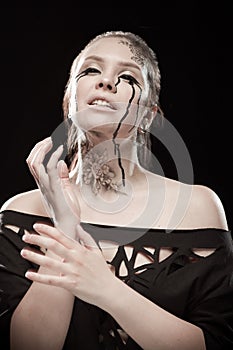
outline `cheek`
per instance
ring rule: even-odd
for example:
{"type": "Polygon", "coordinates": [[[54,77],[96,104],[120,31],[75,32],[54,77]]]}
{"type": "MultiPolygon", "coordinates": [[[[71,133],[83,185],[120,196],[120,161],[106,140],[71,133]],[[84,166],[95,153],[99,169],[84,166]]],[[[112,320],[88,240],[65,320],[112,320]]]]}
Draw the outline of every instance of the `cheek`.
{"type": "Polygon", "coordinates": [[[124,114],[124,119],[122,122],[125,124],[127,124],[138,128],[146,112],[146,107],[140,104],[138,104],[134,102],[132,102],[129,106],[125,106],[125,107],[124,111],[122,108],[122,117],[124,114]]]}
{"type": "Polygon", "coordinates": [[[119,101],[123,101],[128,104],[130,104],[131,113],[144,114],[143,109],[147,108],[146,107],[145,97],[142,96],[145,95],[144,91],[136,85],[131,85],[126,83],[122,83],[117,90],[117,94],[119,98],[119,101]]]}
{"type": "Polygon", "coordinates": [[[93,93],[94,88],[96,83],[94,79],[88,79],[88,78],[84,76],[85,77],[81,77],[77,83],[76,88],[76,101],[78,109],[79,110],[85,108],[83,107],[84,105],[86,109],[86,105],[88,100],[88,96],[93,93]]]}
{"type": "Polygon", "coordinates": [[[138,89],[133,87],[129,84],[125,82],[121,82],[116,86],[117,90],[116,96],[118,97],[118,101],[121,102],[121,101],[128,102],[136,103],[138,99],[139,96],[138,89]],[[132,99],[133,97],[133,101],[132,99]]]}

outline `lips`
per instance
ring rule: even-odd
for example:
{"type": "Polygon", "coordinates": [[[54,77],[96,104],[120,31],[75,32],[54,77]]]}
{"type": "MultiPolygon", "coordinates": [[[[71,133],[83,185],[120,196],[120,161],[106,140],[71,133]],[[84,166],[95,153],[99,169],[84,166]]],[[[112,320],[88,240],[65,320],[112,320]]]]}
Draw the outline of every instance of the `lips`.
{"type": "Polygon", "coordinates": [[[115,110],[114,106],[110,102],[105,99],[101,98],[95,98],[91,100],[88,104],[91,106],[95,106],[111,109],[115,110]]]}

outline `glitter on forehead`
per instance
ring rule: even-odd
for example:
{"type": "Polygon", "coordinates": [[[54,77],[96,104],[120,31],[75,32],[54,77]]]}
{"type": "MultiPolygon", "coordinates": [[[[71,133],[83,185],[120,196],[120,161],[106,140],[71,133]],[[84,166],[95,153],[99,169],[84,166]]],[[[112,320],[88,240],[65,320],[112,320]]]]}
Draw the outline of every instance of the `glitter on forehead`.
{"type": "Polygon", "coordinates": [[[144,64],[144,58],[143,58],[139,49],[135,48],[135,46],[131,43],[125,40],[121,40],[117,43],[127,46],[133,55],[131,58],[133,60],[141,66],[145,65],[144,64]]]}

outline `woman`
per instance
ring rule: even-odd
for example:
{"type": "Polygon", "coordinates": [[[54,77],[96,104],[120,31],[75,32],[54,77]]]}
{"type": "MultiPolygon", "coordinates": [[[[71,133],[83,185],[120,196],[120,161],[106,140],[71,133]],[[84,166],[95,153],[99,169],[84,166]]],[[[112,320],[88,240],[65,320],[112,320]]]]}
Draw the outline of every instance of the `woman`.
{"type": "Polygon", "coordinates": [[[85,47],[73,62],[65,92],[63,105],[65,125],[68,129],[67,151],[63,145],[57,145],[54,138],[50,137],[37,143],[26,160],[39,189],[17,195],[6,202],[2,207],[1,262],[1,329],[5,332],[2,339],[11,344],[11,349],[53,349],[177,349],[182,350],[229,349],[233,346],[232,271],[232,243],[221,201],[209,187],[184,183],[164,177],[148,170],[149,155],[148,130],[161,115],[159,106],[160,76],[156,55],[140,37],[131,33],[107,32],[96,37],[85,47]]]}

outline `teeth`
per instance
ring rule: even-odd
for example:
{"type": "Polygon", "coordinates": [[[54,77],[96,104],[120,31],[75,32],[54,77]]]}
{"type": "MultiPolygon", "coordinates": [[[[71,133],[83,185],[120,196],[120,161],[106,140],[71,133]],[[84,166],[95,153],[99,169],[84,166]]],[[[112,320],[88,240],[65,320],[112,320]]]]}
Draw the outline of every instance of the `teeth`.
{"type": "Polygon", "coordinates": [[[111,107],[111,106],[107,101],[103,100],[94,100],[92,103],[92,105],[98,105],[111,107]]]}

